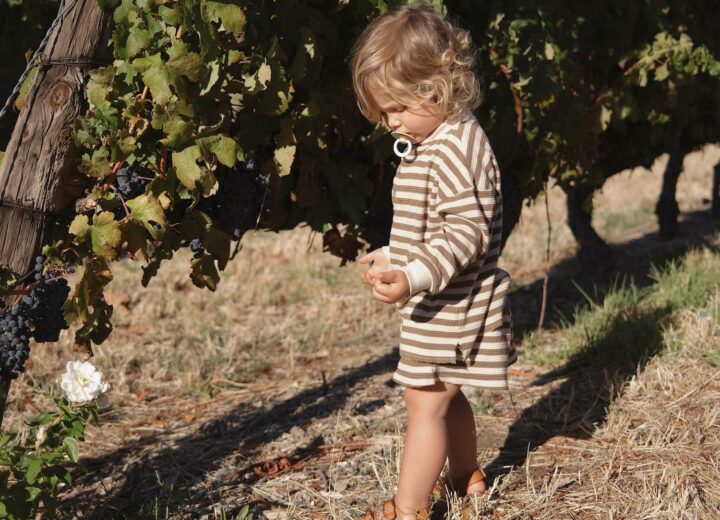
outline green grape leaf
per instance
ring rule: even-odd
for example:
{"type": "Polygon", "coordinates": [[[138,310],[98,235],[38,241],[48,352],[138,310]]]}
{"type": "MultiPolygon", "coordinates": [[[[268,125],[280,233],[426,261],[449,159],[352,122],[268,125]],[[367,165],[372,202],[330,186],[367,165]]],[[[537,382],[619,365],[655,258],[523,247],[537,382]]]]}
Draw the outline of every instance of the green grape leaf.
{"type": "Polygon", "coordinates": [[[46,257],[46,263],[50,264],[54,264],[58,265],[62,263],[61,254],[60,250],[63,246],[63,241],[59,240],[54,244],[47,244],[43,246],[40,253],[46,257]]]}
{"type": "Polygon", "coordinates": [[[158,8],[158,13],[161,18],[163,22],[170,26],[175,27],[179,24],[179,17],[176,6],[170,7],[161,4],[158,8]]]}
{"type": "Polygon", "coordinates": [[[201,189],[201,192],[205,198],[216,193],[219,187],[219,184],[216,177],[213,172],[206,168],[202,168],[202,175],[198,183],[201,189]]]}
{"type": "Polygon", "coordinates": [[[285,176],[289,174],[295,158],[296,150],[295,139],[293,133],[293,121],[289,118],[285,118],[281,123],[281,131],[278,140],[278,145],[275,151],[274,156],[277,171],[279,176],[285,176]]]}
{"type": "Polygon", "coordinates": [[[164,105],[168,103],[173,95],[170,87],[175,85],[175,77],[163,59],[159,52],[150,56],[141,58],[137,58],[132,61],[133,66],[141,73],[144,84],[148,86],[154,101],[160,105],[164,105]]]}
{"type": "Polygon", "coordinates": [[[127,201],[127,205],[131,212],[130,217],[133,220],[144,225],[145,229],[156,239],[162,235],[166,222],[165,213],[159,201],[154,197],[147,195],[140,195],[134,199],[127,201]],[[160,224],[163,229],[157,230],[153,228],[152,222],[160,224]]]}
{"type": "Polygon", "coordinates": [[[139,72],[136,67],[129,62],[124,60],[116,60],[115,65],[117,72],[117,76],[123,76],[125,77],[123,81],[127,86],[133,86],[135,77],[139,72]]]}
{"type": "Polygon", "coordinates": [[[144,223],[130,220],[121,225],[122,234],[123,240],[126,244],[126,250],[128,254],[147,262],[148,258],[146,247],[148,242],[147,235],[147,231],[144,223]]]}
{"type": "Polygon", "coordinates": [[[90,78],[88,82],[87,89],[88,100],[91,106],[96,108],[109,109],[111,104],[108,98],[112,90],[112,84],[116,71],[114,67],[105,67],[93,70],[90,74],[90,78]]]}
{"type": "Polygon", "coordinates": [[[203,138],[197,141],[203,156],[207,156],[209,152],[215,155],[220,163],[228,167],[233,167],[237,159],[237,144],[235,140],[225,135],[216,135],[203,138]]]}
{"type": "Polygon", "coordinates": [[[224,2],[209,0],[203,0],[202,5],[208,19],[213,22],[221,21],[224,29],[238,36],[242,36],[244,32],[246,19],[242,10],[239,6],[224,2]]]}
{"type": "Polygon", "coordinates": [[[205,63],[211,62],[221,54],[222,50],[216,28],[206,18],[205,11],[202,10],[202,4],[196,0],[181,0],[178,4],[179,9],[182,13],[180,23],[192,26],[197,33],[200,42],[201,54],[205,63]]]}
{"type": "Polygon", "coordinates": [[[196,145],[192,145],[179,152],[172,153],[172,161],[175,168],[178,180],[185,186],[190,189],[196,189],[196,182],[201,179],[203,172],[197,162],[201,157],[200,148],[196,145]]]}
{"type": "Polygon", "coordinates": [[[278,175],[282,177],[289,174],[295,157],[296,149],[296,145],[288,145],[277,148],[275,151],[274,156],[278,175]]]}
{"type": "Polygon", "coordinates": [[[138,7],[135,6],[132,0],[122,0],[121,4],[115,9],[113,16],[114,22],[117,24],[130,21],[132,15],[132,19],[136,18],[139,11],[138,7]]]}
{"type": "Polygon", "coordinates": [[[98,257],[96,258],[85,258],[77,270],[78,280],[71,293],[63,305],[63,312],[66,323],[71,323],[78,321],[84,322],[85,333],[75,336],[76,343],[88,351],[89,347],[88,336],[93,323],[101,324],[103,315],[108,317],[107,312],[95,315],[103,305],[99,301],[104,288],[114,278],[107,262],[104,258],[98,257]],[[91,307],[95,310],[91,315],[91,307]]]}
{"type": "Polygon", "coordinates": [[[91,228],[88,217],[83,214],[78,214],[73,220],[68,230],[69,233],[75,235],[78,243],[84,242],[91,230],[91,228]]]}
{"type": "Polygon", "coordinates": [[[244,76],[244,85],[251,93],[255,93],[265,89],[272,78],[272,68],[265,60],[253,75],[248,76],[244,76]]]}
{"type": "Polygon", "coordinates": [[[83,154],[79,168],[81,172],[90,177],[99,178],[103,178],[111,172],[112,166],[107,157],[107,149],[98,149],[93,151],[92,157],[88,156],[88,154],[83,154]]]}
{"type": "Polygon", "coordinates": [[[116,52],[119,57],[126,60],[134,57],[141,53],[144,50],[150,47],[151,43],[151,35],[147,30],[137,27],[131,27],[129,32],[124,49],[116,47],[116,52]]]}
{"type": "MultiPolygon", "coordinates": [[[[13,286],[17,285],[17,278],[10,268],[6,266],[0,265],[0,297],[4,296],[8,290],[11,290],[13,286]]],[[[0,446],[2,445],[0,442],[0,446]]]]}
{"type": "Polygon", "coordinates": [[[162,129],[168,136],[160,141],[173,148],[176,148],[184,145],[191,141],[194,129],[195,128],[193,122],[184,120],[178,117],[168,120],[167,123],[163,125],[162,129]]]}
{"type": "Polygon", "coordinates": [[[176,77],[183,75],[195,83],[203,82],[208,73],[200,53],[189,51],[186,43],[181,40],[175,40],[172,45],[167,51],[170,58],[167,63],[168,67],[176,77]]]}
{"type": "Polygon", "coordinates": [[[206,287],[212,291],[215,291],[220,280],[220,277],[218,272],[212,255],[205,253],[199,258],[193,258],[191,261],[191,268],[192,266],[190,277],[194,285],[200,288],[206,287]]]}
{"type": "Polygon", "coordinates": [[[102,212],[94,216],[93,225],[90,231],[90,235],[93,252],[99,256],[108,260],[116,259],[122,235],[120,230],[119,223],[115,220],[112,212],[102,212]]]}
{"type": "Polygon", "coordinates": [[[228,63],[229,65],[233,65],[241,61],[244,56],[245,58],[245,54],[242,52],[237,50],[231,49],[228,53],[228,63]]]}
{"type": "Polygon", "coordinates": [[[25,106],[27,98],[29,94],[31,88],[34,84],[39,70],[39,66],[35,65],[30,71],[23,81],[19,90],[16,98],[14,102],[14,106],[18,111],[22,110],[25,106]]]}
{"type": "Polygon", "coordinates": [[[92,351],[91,342],[98,344],[102,343],[108,337],[112,330],[112,325],[110,320],[113,310],[112,306],[103,301],[96,301],[93,305],[88,321],[78,330],[76,331],[75,340],[76,345],[85,351],[88,355],[92,355],[92,351]]]}
{"type": "Polygon", "coordinates": [[[192,107],[179,100],[178,101],[169,103],[166,106],[154,105],[151,124],[152,128],[158,130],[162,129],[166,136],[161,142],[165,143],[169,146],[175,149],[181,148],[192,140],[192,136],[195,129],[195,123],[193,122],[194,114],[192,107]]]}

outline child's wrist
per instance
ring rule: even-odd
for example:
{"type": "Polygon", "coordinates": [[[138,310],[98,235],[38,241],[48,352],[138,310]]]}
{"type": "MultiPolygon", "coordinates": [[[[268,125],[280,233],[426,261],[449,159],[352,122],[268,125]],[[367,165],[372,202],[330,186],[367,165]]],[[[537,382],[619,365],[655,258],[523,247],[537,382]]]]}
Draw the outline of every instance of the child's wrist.
{"type": "Polygon", "coordinates": [[[421,261],[416,259],[404,266],[400,269],[405,275],[408,282],[409,291],[409,295],[413,295],[421,291],[429,289],[431,285],[432,278],[430,273],[421,261]]]}

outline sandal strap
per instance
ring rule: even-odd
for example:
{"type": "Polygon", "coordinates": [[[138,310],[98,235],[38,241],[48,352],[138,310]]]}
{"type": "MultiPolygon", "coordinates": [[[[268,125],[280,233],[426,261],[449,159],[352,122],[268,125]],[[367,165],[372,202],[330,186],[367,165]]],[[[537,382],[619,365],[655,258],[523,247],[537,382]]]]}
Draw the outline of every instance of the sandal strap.
{"type": "Polygon", "coordinates": [[[482,469],[478,469],[474,471],[471,475],[469,480],[466,486],[466,491],[472,485],[478,483],[482,481],[486,478],[486,476],[482,469]]]}
{"type": "Polygon", "coordinates": [[[388,499],[383,503],[382,508],[371,511],[367,513],[363,516],[362,520],[393,520],[397,517],[393,499],[388,499]]]}
{"type": "MultiPolygon", "coordinates": [[[[387,500],[383,503],[381,512],[377,510],[366,514],[363,518],[363,520],[395,520],[397,517],[396,507],[393,498],[387,500]]],[[[429,520],[430,516],[429,508],[425,507],[415,512],[415,516],[416,520],[429,520]]]]}
{"type": "Polygon", "coordinates": [[[433,489],[433,496],[441,496],[443,489],[446,488],[451,492],[457,493],[461,496],[465,496],[470,486],[485,480],[486,476],[482,469],[478,468],[458,479],[452,479],[448,476],[437,481],[433,489]],[[453,481],[461,483],[460,487],[456,488],[453,481]],[[466,483],[463,486],[462,483],[466,483]]]}
{"type": "Polygon", "coordinates": [[[389,499],[384,502],[383,507],[383,519],[388,520],[393,520],[396,518],[397,514],[396,514],[394,501],[393,499],[389,499]]]}

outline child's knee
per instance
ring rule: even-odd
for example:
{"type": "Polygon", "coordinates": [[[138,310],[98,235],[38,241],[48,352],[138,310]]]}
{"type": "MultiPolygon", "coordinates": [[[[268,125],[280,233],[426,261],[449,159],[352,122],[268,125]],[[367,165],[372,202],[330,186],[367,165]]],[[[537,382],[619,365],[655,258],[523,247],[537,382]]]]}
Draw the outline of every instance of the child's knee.
{"type": "Polygon", "coordinates": [[[430,418],[441,418],[446,416],[451,403],[459,391],[458,385],[448,385],[440,383],[435,385],[421,388],[407,388],[404,392],[404,399],[409,416],[420,416],[430,418]]]}

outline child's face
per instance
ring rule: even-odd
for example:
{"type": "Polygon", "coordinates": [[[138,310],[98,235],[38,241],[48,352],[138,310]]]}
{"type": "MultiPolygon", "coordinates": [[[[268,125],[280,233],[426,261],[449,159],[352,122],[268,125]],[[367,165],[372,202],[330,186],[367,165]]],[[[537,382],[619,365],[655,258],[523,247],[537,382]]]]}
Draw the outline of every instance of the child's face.
{"type": "Polygon", "coordinates": [[[444,119],[432,112],[424,105],[410,107],[402,106],[377,88],[369,87],[369,93],[380,108],[383,122],[391,131],[397,131],[408,135],[413,138],[416,142],[420,142],[430,135],[433,131],[444,119]]]}

